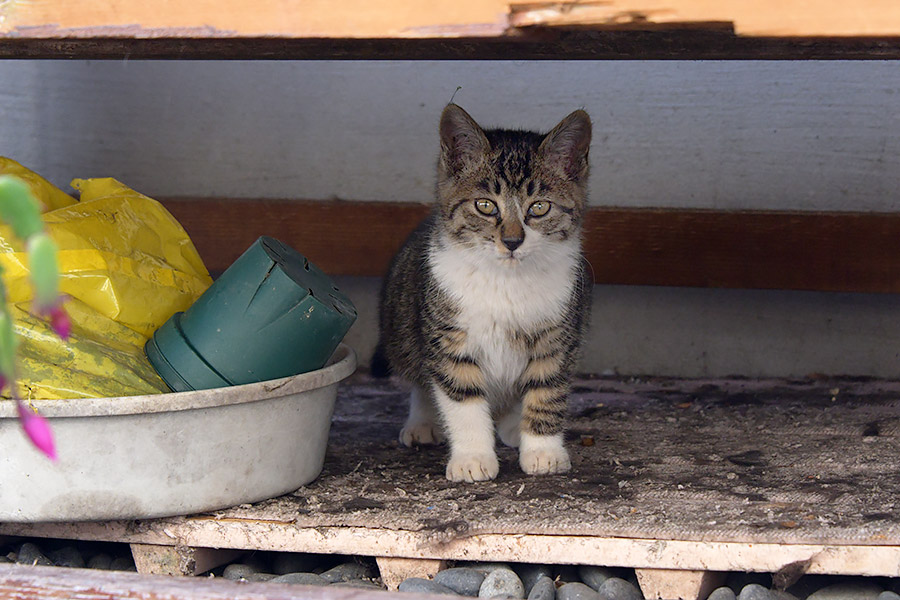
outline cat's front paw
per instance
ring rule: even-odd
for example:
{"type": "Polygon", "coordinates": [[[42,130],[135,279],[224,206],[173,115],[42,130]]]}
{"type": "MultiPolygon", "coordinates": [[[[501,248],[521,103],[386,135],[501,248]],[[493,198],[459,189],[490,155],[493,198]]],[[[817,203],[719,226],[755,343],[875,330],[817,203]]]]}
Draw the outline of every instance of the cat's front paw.
{"type": "Polygon", "coordinates": [[[445,438],[439,427],[433,423],[417,423],[415,424],[406,424],[401,431],[399,439],[402,444],[408,447],[415,445],[426,445],[439,444],[444,442],[445,438]]]}
{"type": "Polygon", "coordinates": [[[520,466],[525,473],[533,475],[563,473],[571,470],[571,462],[567,451],[563,445],[562,435],[548,436],[539,436],[523,433],[520,450],[520,466]]]}
{"type": "Polygon", "coordinates": [[[446,469],[446,478],[454,482],[471,482],[492,480],[499,474],[499,463],[495,453],[486,453],[456,454],[451,456],[446,469]]]}

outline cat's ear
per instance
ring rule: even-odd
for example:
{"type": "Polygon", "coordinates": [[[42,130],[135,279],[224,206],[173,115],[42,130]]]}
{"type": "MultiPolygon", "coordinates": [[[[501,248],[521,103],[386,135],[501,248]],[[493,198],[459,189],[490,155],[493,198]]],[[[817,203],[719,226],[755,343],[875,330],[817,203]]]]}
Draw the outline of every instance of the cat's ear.
{"type": "Polygon", "coordinates": [[[485,156],[490,149],[490,145],[481,127],[461,108],[454,104],[448,104],[442,113],[440,122],[441,162],[448,174],[453,175],[463,170],[466,165],[479,161],[485,156]]]}
{"type": "Polygon", "coordinates": [[[587,176],[588,168],[588,155],[590,146],[592,127],[589,115],[583,110],[576,110],[562,120],[553,130],[548,133],[539,148],[539,153],[543,162],[548,165],[565,173],[570,180],[581,181],[587,176]]]}

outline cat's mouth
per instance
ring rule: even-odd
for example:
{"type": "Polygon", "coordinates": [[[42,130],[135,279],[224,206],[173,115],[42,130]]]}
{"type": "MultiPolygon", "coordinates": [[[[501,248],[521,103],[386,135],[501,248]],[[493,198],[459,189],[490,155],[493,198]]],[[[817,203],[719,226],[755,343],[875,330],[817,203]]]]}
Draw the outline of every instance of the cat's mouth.
{"type": "Polygon", "coordinates": [[[501,254],[499,260],[501,264],[512,267],[517,265],[521,263],[523,258],[522,253],[514,251],[509,251],[501,254]]]}

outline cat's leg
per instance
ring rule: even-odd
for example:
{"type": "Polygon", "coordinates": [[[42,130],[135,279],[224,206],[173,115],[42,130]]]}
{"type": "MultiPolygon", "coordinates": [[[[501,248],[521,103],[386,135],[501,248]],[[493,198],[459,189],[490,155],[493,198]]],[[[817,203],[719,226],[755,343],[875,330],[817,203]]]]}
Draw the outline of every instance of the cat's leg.
{"type": "Polygon", "coordinates": [[[497,423],[497,432],[502,442],[509,447],[516,448],[520,446],[521,432],[522,406],[521,402],[515,402],[509,405],[508,409],[499,416],[497,423]]]}
{"type": "Polygon", "coordinates": [[[410,396],[409,413],[405,424],[400,433],[400,442],[406,446],[437,444],[442,443],[445,439],[437,420],[433,402],[428,391],[417,385],[413,389],[410,396]]]}
{"type": "Polygon", "coordinates": [[[441,414],[450,446],[450,456],[446,470],[446,476],[448,480],[471,482],[495,479],[500,469],[494,447],[494,430],[493,421],[488,403],[481,395],[461,398],[453,397],[437,383],[433,388],[437,407],[441,414]]]}
{"type": "Polygon", "coordinates": [[[562,328],[549,328],[537,335],[532,344],[530,359],[520,379],[520,388],[523,394],[522,403],[521,436],[519,450],[520,467],[528,474],[548,474],[565,472],[571,469],[570,457],[563,444],[563,431],[567,400],[569,393],[569,374],[566,366],[569,362],[567,355],[566,336],[562,328]]]}

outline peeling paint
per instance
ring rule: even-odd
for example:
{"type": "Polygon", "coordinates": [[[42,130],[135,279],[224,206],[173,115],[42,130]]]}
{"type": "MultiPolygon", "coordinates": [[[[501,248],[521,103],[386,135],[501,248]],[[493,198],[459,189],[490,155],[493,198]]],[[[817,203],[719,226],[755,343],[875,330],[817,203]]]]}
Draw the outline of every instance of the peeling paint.
{"type": "MultiPolygon", "coordinates": [[[[18,26],[6,33],[0,28],[0,36],[15,38],[78,38],[123,37],[138,39],[167,38],[217,38],[240,37],[239,32],[232,30],[222,30],[211,26],[146,28],[138,24],[94,26],[90,27],[66,28],[61,27],[57,24],[18,26]]],[[[0,10],[5,4],[12,4],[16,0],[0,0],[0,10]]]]}

